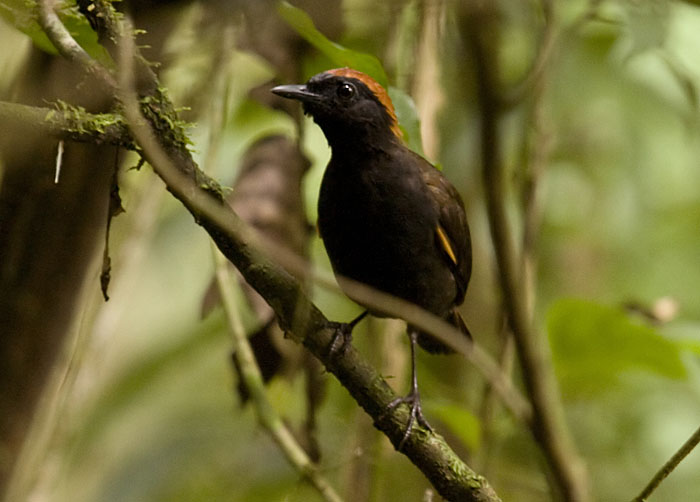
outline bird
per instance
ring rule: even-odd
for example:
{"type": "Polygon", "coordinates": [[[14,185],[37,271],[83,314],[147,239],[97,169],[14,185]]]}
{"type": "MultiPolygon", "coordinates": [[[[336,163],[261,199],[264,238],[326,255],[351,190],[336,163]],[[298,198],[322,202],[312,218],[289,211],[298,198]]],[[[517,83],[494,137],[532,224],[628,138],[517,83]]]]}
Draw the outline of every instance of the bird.
{"type": "MultiPolygon", "coordinates": [[[[464,300],[472,269],[470,233],[464,204],[457,190],[438,169],[406,146],[391,99],[385,89],[369,75],[350,68],[336,68],[314,75],[305,84],[283,85],[270,89],[274,94],[301,102],[305,114],[310,115],[323,132],[331,149],[331,158],[324,172],[319,193],[317,226],[335,275],[349,278],[410,302],[444,319],[456,327],[471,341],[471,335],[457,308],[464,300]]],[[[411,409],[399,451],[410,436],[416,421],[426,429],[433,431],[422,412],[416,372],[416,343],[430,353],[451,353],[452,349],[434,337],[408,324],[407,331],[410,340],[412,380],[409,393],[390,402],[387,411],[405,402],[411,409]]],[[[387,314],[365,306],[366,310],[341,330],[345,343],[349,341],[353,327],[369,313],[384,318],[387,314]]],[[[362,298],[353,298],[351,292],[345,293],[362,306],[362,298]]]]}

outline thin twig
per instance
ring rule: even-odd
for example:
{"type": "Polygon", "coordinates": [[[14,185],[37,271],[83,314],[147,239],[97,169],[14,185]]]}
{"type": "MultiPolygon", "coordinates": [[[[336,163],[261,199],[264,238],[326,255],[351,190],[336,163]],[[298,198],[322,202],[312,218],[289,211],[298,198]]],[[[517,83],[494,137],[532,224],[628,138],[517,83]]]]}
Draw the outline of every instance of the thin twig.
{"type": "Polygon", "coordinates": [[[541,0],[543,23],[543,29],[537,53],[528,71],[519,83],[501,97],[501,106],[506,109],[514,106],[522,102],[539,83],[542,78],[556,45],[557,34],[553,20],[554,16],[554,9],[553,0],[541,0]]]}
{"type": "Polygon", "coordinates": [[[214,247],[214,256],[216,267],[216,279],[223,307],[234,346],[233,355],[237,362],[241,375],[257,414],[259,422],[268,432],[288,460],[306,481],[314,487],[327,502],[342,502],[342,500],[324,477],[319,473],[318,469],[295,439],[267,397],[263,379],[241,321],[234,294],[235,284],[231,273],[227,266],[228,260],[214,247]]]}
{"type": "Polygon", "coordinates": [[[649,497],[663,481],[685,458],[700,442],[700,428],[698,428],[680,448],[662,467],[656,474],[649,483],[642,491],[632,502],[643,502],[647,501],[649,497]]]}
{"type": "MultiPolygon", "coordinates": [[[[532,320],[535,303],[537,256],[536,251],[542,212],[542,197],[541,182],[545,169],[551,145],[550,133],[547,129],[544,106],[544,99],[547,86],[547,77],[550,58],[543,58],[538,73],[538,78],[532,82],[530,104],[525,123],[526,130],[524,134],[523,149],[523,177],[521,191],[522,215],[522,242],[521,257],[522,275],[525,286],[525,305],[532,320]]],[[[555,32],[551,1],[545,0],[543,8],[550,13],[545,16],[545,32],[555,32]]],[[[544,35],[545,40],[553,36],[544,35]]]]}
{"type": "MultiPolygon", "coordinates": [[[[502,102],[502,106],[511,106],[523,100],[531,94],[523,139],[522,224],[521,272],[524,285],[525,303],[530,318],[532,318],[535,304],[536,280],[536,247],[541,217],[541,180],[550,146],[550,140],[544,125],[544,96],[547,80],[546,75],[551,59],[550,55],[554,42],[554,25],[553,6],[551,0],[542,0],[542,7],[544,15],[544,31],[537,56],[529,74],[521,83],[515,91],[505,98],[511,102],[502,102]]],[[[500,361],[504,374],[510,376],[515,355],[513,335],[505,322],[499,338],[502,343],[500,361]]],[[[485,440],[491,431],[488,425],[496,404],[492,387],[487,385],[482,408],[482,421],[485,425],[485,440]]],[[[488,461],[488,451],[484,458],[488,461]]]]}
{"type": "Polygon", "coordinates": [[[498,20],[492,6],[472,2],[464,12],[462,32],[467,35],[476,71],[481,123],[481,135],[482,175],[484,180],[489,223],[498,267],[499,278],[510,327],[513,333],[523,373],[523,379],[533,406],[532,432],[544,453],[556,481],[556,485],[564,499],[571,502],[582,502],[590,499],[587,479],[583,465],[570,438],[564,417],[564,413],[546,344],[539,332],[533,328],[526,302],[515,241],[506,210],[507,192],[504,180],[499,131],[499,121],[502,111],[498,94],[498,70],[496,66],[498,41],[497,36],[498,20]]]}
{"type": "MultiPolygon", "coordinates": [[[[479,462],[477,464],[482,471],[489,472],[490,468],[490,463],[492,455],[495,450],[493,443],[496,435],[496,428],[494,422],[499,403],[497,403],[498,393],[489,381],[486,381],[484,393],[479,412],[479,418],[482,425],[482,446],[478,453],[479,462]]],[[[504,378],[510,380],[513,368],[515,356],[515,349],[513,337],[505,319],[505,314],[503,314],[502,328],[499,332],[499,340],[501,344],[499,348],[498,363],[504,378]]]]}
{"type": "Polygon", "coordinates": [[[58,16],[55,11],[55,0],[38,0],[38,22],[44,32],[57,50],[64,58],[77,63],[88,71],[96,76],[111,88],[115,88],[116,83],[109,72],[99,63],[92,58],[75,40],[68,31],[58,16]]]}
{"type": "MultiPolygon", "coordinates": [[[[236,282],[226,259],[212,243],[216,284],[228,325],[228,329],[233,341],[233,356],[243,385],[254,406],[259,422],[268,433],[290,463],[306,481],[318,491],[322,498],[328,502],[343,502],[329,483],[320,473],[317,466],[299,444],[269,400],[261,371],[243,326],[239,309],[234,294],[236,282]]],[[[204,170],[210,172],[215,160],[223,128],[222,120],[224,107],[220,100],[212,99],[210,106],[211,119],[209,140],[206,149],[204,170]]],[[[212,76],[215,87],[220,87],[224,81],[222,70],[225,66],[222,61],[218,61],[217,67],[212,76]]],[[[231,33],[227,32],[227,36],[222,37],[219,53],[225,54],[232,45],[231,33]]],[[[221,91],[214,96],[222,96],[221,91]]]]}

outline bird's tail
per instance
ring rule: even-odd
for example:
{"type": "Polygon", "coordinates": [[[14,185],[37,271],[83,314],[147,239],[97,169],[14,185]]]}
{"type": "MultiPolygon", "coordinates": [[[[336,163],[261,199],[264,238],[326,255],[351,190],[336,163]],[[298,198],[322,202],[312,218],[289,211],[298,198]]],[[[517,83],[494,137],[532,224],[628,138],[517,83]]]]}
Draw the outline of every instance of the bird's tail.
{"type": "MultiPolygon", "coordinates": [[[[452,348],[427,333],[419,332],[417,340],[418,344],[425,350],[431,353],[440,354],[447,354],[455,352],[452,348]]],[[[472,336],[464,320],[454,307],[446,317],[446,321],[454,326],[470,340],[472,340],[472,336]]]]}

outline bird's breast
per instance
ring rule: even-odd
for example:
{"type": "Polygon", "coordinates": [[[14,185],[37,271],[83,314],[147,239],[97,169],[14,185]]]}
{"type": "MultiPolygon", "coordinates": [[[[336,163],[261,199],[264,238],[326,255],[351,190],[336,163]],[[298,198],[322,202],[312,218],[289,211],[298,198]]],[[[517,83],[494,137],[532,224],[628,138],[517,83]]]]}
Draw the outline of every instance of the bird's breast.
{"type": "Polygon", "coordinates": [[[365,169],[334,165],[332,161],[324,175],[318,205],[319,230],[335,273],[348,277],[434,310],[439,310],[434,305],[448,304],[454,297],[454,279],[435,248],[435,230],[438,219],[437,209],[419,172],[406,168],[365,169]]]}

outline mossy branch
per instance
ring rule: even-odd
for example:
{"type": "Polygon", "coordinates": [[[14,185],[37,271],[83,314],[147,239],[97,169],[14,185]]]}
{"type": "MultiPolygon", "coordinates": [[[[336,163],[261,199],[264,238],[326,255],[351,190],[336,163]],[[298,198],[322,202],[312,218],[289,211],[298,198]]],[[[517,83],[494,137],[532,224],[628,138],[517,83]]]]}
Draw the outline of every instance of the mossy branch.
{"type": "MultiPolygon", "coordinates": [[[[138,102],[134,99],[126,112],[137,142],[144,150],[145,156],[176,198],[189,210],[199,224],[208,232],[219,249],[239,270],[246,280],[274,309],[281,327],[313,353],[350,393],[358,403],[374,420],[374,425],[396,445],[401,441],[408,416],[408,409],[404,405],[386,414],[387,405],[397,396],[376,369],[351,346],[341,355],[330,359],[329,348],[337,325],[329,322],[305,294],[300,283],[255,246],[255,238],[230,208],[223,203],[219,185],[199,171],[186,150],[178,150],[176,155],[169,155],[164,152],[176,147],[166,144],[160,145],[149,125],[139,118],[138,102]]],[[[495,501],[500,500],[485,479],[474,472],[455,454],[441,436],[419,429],[411,437],[402,451],[428,478],[439,492],[448,500],[481,501],[495,501]]]]}
{"type": "Polygon", "coordinates": [[[58,102],[54,108],[44,107],[35,107],[16,103],[0,102],[0,124],[7,124],[12,126],[15,130],[19,129],[28,132],[37,132],[60,139],[78,142],[84,142],[96,144],[109,144],[119,146],[131,150],[135,150],[136,146],[133,141],[125,120],[121,115],[105,113],[97,114],[89,113],[83,108],[58,102]]]}
{"type": "MultiPolygon", "coordinates": [[[[198,169],[188,149],[187,137],[175,110],[150,67],[133,48],[132,35],[125,36],[121,20],[109,1],[89,2],[78,0],[79,7],[115,60],[121,61],[120,75],[134,81],[121,83],[119,95],[131,135],[124,134],[124,123],[116,119],[109,125],[110,137],[117,144],[140,149],[171,192],[190,212],[198,223],[208,232],[219,249],[237,267],[244,277],[269,303],[277,315],[281,327],[316,356],[350,393],[374,421],[374,425],[396,445],[401,441],[408,416],[408,406],[400,406],[387,413],[387,405],[397,396],[375,368],[352,347],[334,358],[328,358],[329,347],[337,326],[327,320],[306,295],[298,281],[254,245],[255,239],[233,211],[225,203],[220,185],[198,169]],[[137,92],[128,91],[133,86],[137,92]]],[[[444,498],[456,501],[494,502],[500,500],[486,480],[468,467],[452,450],[442,437],[434,433],[417,428],[406,443],[402,452],[422,471],[444,498]]],[[[5,112],[26,123],[52,130],[54,134],[81,141],[105,141],[107,126],[103,124],[89,130],[87,126],[95,116],[70,110],[52,115],[41,109],[29,110],[5,103],[5,112]],[[63,128],[71,119],[69,131],[63,128]]],[[[60,44],[62,40],[58,38],[52,42],[60,44]]]]}

